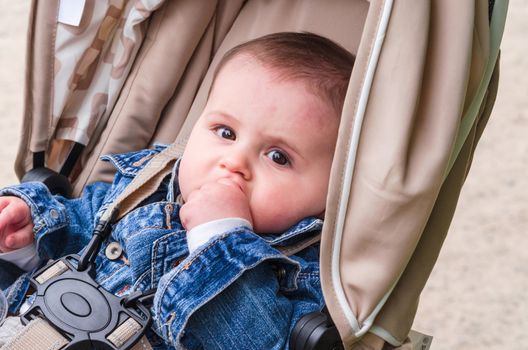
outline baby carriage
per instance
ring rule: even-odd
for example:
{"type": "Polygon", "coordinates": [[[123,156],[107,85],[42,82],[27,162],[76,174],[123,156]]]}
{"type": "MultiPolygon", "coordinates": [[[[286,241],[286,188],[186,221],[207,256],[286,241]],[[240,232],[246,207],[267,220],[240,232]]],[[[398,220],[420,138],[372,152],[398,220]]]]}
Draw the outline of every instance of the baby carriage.
{"type": "MultiPolygon", "coordinates": [[[[16,168],[19,178],[42,180],[53,190],[77,197],[87,183],[111,180],[114,168],[98,161],[102,155],[146,148],[156,143],[172,143],[183,149],[192,126],[204,106],[213,69],[224,52],[239,43],[274,31],[309,31],[329,37],[357,55],[346,98],[333,165],[324,226],[321,236],[321,279],[328,311],[346,349],[369,330],[396,347],[410,346],[407,340],[419,297],[441,247],[477,143],[494,104],[498,78],[497,55],[508,2],[388,1],[294,1],[268,0],[198,1],[194,0],[88,1],[68,12],[60,1],[33,2],[30,25],[24,127],[16,168]]],[[[308,336],[293,335],[295,348],[308,347],[319,332],[328,337],[326,314],[307,316],[299,330],[308,336]]],[[[292,252],[316,241],[320,237],[292,248],[292,252]]]]}

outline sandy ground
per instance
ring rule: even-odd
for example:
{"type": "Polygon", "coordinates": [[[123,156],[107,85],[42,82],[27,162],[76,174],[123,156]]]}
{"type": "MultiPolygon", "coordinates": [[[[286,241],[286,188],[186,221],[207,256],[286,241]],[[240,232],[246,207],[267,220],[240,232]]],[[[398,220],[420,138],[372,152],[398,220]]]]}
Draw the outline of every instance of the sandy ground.
{"type": "MultiPolygon", "coordinates": [[[[525,35],[528,31],[528,2],[524,0],[511,0],[502,48],[502,73],[498,97],[492,118],[477,150],[472,169],[460,199],[459,206],[439,260],[423,293],[414,328],[435,336],[432,349],[528,349],[528,204],[528,101],[525,97],[528,87],[528,46],[525,35]]],[[[0,16],[0,187],[17,182],[12,168],[17,150],[21,124],[26,27],[29,0],[0,0],[3,9],[0,16]]]]}

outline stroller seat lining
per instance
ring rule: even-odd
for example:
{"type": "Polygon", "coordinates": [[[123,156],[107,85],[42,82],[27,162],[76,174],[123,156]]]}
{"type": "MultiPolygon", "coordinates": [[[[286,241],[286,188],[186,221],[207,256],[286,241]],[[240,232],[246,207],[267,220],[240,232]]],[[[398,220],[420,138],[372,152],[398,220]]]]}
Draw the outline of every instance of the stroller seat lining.
{"type": "MultiPolygon", "coordinates": [[[[83,157],[73,172],[74,194],[78,195],[86,184],[96,181],[110,181],[114,170],[109,166],[97,161],[102,155],[144,148],[157,143],[171,143],[176,141],[184,145],[191,129],[204,107],[212,73],[220,57],[230,48],[240,43],[269,33],[281,31],[308,31],[329,37],[355,54],[358,48],[369,3],[365,1],[351,1],[342,0],[329,2],[315,1],[210,1],[201,2],[184,0],[180,1],[167,1],[152,14],[143,41],[128,75],[115,101],[107,101],[105,116],[97,126],[91,125],[93,136],[89,139],[85,136],[80,140],[87,144],[83,157]],[[178,32],[178,38],[173,37],[178,32]]],[[[36,134],[27,135],[31,141],[31,151],[42,151],[47,142],[49,165],[57,170],[66,158],[74,140],[62,131],[62,135],[46,141],[39,137],[36,144],[36,134]]],[[[35,96],[42,96],[42,101],[53,98],[57,89],[64,97],[65,85],[57,82],[54,88],[36,91],[35,96]]],[[[19,176],[31,168],[31,161],[27,158],[16,163],[19,176]]],[[[58,30],[56,44],[67,41],[66,37],[72,35],[70,30],[58,30]]],[[[53,130],[58,120],[49,115],[46,130],[53,130]]],[[[69,106],[69,102],[62,101],[61,105],[69,106]]],[[[64,124],[68,116],[64,115],[62,119],[64,124]]],[[[70,61],[70,67],[78,62],[70,61]]]]}

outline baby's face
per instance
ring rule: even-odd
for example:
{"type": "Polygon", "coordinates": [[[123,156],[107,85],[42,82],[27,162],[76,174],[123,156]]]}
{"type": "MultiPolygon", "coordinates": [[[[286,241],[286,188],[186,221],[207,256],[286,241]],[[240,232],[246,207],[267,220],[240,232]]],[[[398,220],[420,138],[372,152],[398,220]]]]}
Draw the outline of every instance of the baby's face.
{"type": "Polygon", "coordinates": [[[217,77],[206,106],[192,132],[180,165],[179,182],[184,201],[191,192],[210,182],[227,179],[240,188],[247,197],[255,233],[280,233],[306,216],[321,216],[324,211],[330,170],[338,128],[338,116],[330,105],[308,90],[304,82],[299,80],[281,80],[273,69],[265,67],[253,58],[241,55],[234,58],[225,65],[217,77]]]}

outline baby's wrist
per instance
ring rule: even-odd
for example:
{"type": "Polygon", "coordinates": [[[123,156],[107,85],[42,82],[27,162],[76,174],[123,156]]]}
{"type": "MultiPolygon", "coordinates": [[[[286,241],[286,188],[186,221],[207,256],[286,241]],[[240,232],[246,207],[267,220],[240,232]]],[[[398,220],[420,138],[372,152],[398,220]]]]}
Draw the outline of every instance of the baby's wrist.
{"type": "MultiPolygon", "coordinates": [[[[200,212],[191,213],[187,212],[183,213],[182,222],[188,232],[198,226],[212,222],[220,220],[235,218],[239,218],[244,220],[252,226],[252,220],[249,214],[240,210],[219,210],[216,207],[202,206],[200,212]]],[[[230,209],[228,208],[221,208],[224,209],[230,209]]],[[[182,215],[181,211],[179,215],[182,215]]]]}
{"type": "Polygon", "coordinates": [[[236,228],[240,228],[244,227],[251,230],[253,229],[251,222],[243,218],[233,217],[228,218],[224,218],[210,221],[196,226],[188,231],[187,236],[187,240],[189,252],[192,252],[200,246],[204,244],[214,237],[227,232],[231,231],[236,228]]]}

